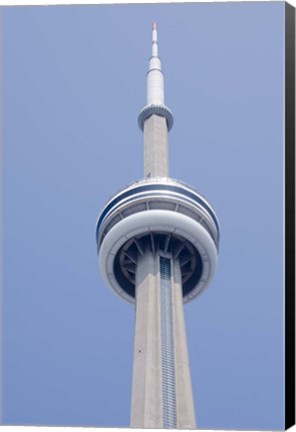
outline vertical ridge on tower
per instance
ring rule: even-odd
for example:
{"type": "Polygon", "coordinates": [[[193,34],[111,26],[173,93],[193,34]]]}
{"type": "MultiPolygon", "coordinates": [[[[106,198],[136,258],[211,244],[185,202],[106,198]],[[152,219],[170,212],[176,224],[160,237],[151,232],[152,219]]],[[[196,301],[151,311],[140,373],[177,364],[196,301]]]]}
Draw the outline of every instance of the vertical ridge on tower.
{"type": "Polygon", "coordinates": [[[174,344],[174,338],[172,308],[172,297],[171,274],[171,259],[161,256],[160,257],[160,292],[161,314],[161,350],[162,372],[162,386],[163,408],[163,428],[177,428],[176,409],[176,398],[175,377],[174,344]]]}

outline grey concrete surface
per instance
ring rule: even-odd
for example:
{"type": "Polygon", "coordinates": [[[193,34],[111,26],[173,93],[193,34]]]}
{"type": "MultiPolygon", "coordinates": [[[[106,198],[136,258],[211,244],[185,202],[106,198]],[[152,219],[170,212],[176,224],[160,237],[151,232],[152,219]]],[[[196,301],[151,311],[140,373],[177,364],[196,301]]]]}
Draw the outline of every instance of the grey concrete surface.
{"type": "MultiPolygon", "coordinates": [[[[131,428],[163,428],[163,403],[162,384],[161,331],[160,284],[159,255],[157,251],[154,255],[149,249],[143,255],[139,256],[136,274],[136,307],[134,361],[132,392],[131,423],[131,428]]],[[[172,295],[173,326],[175,371],[176,405],[177,428],[184,429],[196,429],[196,424],[188,355],[183,305],[180,267],[178,260],[173,260],[173,269],[171,277],[172,295]]]]}
{"type": "Polygon", "coordinates": [[[147,119],[144,124],[144,177],[169,177],[168,166],[168,135],[166,119],[157,115],[153,115],[147,119]]]}
{"type": "Polygon", "coordinates": [[[132,392],[131,421],[130,426],[136,428],[162,428],[161,368],[160,323],[159,276],[158,262],[155,256],[148,249],[143,256],[139,256],[136,274],[136,310],[135,331],[134,362],[132,392]]]}

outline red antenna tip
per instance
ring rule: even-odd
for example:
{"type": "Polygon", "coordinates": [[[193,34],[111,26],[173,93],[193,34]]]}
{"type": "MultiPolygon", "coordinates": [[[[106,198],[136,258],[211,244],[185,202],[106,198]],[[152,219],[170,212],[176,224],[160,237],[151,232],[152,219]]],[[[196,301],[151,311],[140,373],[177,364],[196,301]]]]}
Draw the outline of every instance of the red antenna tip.
{"type": "Polygon", "coordinates": [[[153,21],[152,25],[152,29],[157,29],[156,21],[153,21]]]}

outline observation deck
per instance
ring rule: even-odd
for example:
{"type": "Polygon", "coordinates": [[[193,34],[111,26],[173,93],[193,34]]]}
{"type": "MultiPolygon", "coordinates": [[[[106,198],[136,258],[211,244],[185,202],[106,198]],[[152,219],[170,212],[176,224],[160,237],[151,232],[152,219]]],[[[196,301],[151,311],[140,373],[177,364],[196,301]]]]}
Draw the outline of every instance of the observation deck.
{"type": "Polygon", "coordinates": [[[96,235],[100,266],[105,282],[120,296],[131,303],[135,303],[135,275],[138,258],[148,248],[165,256],[170,253],[175,259],[179,259],[181,272],[183,295],[183,303],[187,302],[199,295],[208,285],[215,271],[216,265],[219,241],[219,222],[213,209],[206,199],[193,188],[180,181],[165,177],[166,178],[150,178],[136,182],[120,191],[107,202],[97,222],[96,235]]]}

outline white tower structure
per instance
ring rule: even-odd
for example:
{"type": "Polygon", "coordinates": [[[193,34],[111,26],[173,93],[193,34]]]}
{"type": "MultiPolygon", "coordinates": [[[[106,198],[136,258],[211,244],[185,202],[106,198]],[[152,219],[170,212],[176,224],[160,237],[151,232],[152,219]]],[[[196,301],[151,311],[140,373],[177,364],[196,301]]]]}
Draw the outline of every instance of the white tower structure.
{"type": "Polygon", "coordinates": [[[171,428],[196,429],[196,423],[186,338],[183,304],[200,295],[209,284],[215,272],[219,239],[219,224],[214,211],[206,199],[191,187],[168,176],[168,133],[173,125],[173,114],[164,102],[164,82],[158,50],[157,29],[153,22],[152,35],[152,49],[147,76],[147,104],[141,111],[138,118],[139,125],[144,134],[144,179],[132,184],[112,197],[105,206],[98,220],[96,233],[100,267],[105,282],[122,298],[135,305],[135,337],[131,413],[131,428],[171,428]]]}

